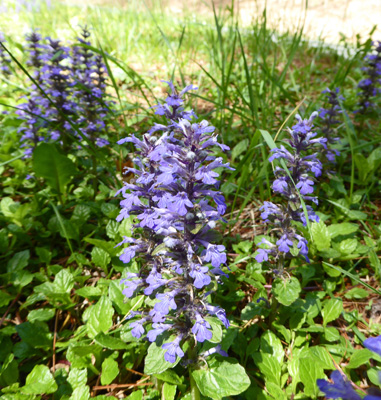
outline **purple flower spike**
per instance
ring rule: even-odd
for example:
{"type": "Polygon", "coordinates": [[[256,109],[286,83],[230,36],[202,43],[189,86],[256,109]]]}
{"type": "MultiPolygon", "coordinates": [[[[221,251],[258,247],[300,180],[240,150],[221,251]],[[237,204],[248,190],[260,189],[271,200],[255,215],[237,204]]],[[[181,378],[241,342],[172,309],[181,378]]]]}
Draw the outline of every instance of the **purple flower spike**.
{"type": "Polygon", "coordinates": [[[216,157],[215,147],[219,146],[218,153],[228,148],[219,142],[215,129],[205,121],[191,121],[195,114],[184,110],[184,93],[195,89],[191,84],[179,93],[172,82],[167,82],[171,91],[164,103],[156,106],[156,114],[166,117],[166,124],[156,124],[140,138],[132,135],[119,141],[119,145],[132,142],[136,149],[133,166],[125,171],[134,175],[133,183],[127,183],[117,194],[123,196],[120,203],[121,209],[117,221],[134,218],[131,238],[124,237],[119,246],[123,246],[119,258],[126,264],[137,258],[141,259],[139,272],[135,274],[127,273],[122,281],[125,286],[123,293],[128,297],[142,293],[150,299],[141,307],[141,325],[134,322],[130,325],[135,335],[143,336],[142,326],[152,324],[146,336],[150,342],[155,342],[164,331],[177,336],[173,342],[164,344],[165,360],[174,364],[177,357],[184,357],[179,342],[189,340],[191,346],[195,346],[195,340],[202,343],[212,338],[211,327],[206,317],[215,316],[228,328],[229,321],[223,309],[208,303],[210,293],[207,288],[212,289],[220,280],[220,275],[228,275],[221,269],[227,260],[224,246],[213,242],[212,238],[216,236],[212,231],[226,210],[225,198],[219,188],[217,168],[232,168],[220,157],[216,157]]]}
{"type": "MultiPolygon", "coordinates": [[[[308,263],[308,242],[300,233],[295,222],[300,222],[306,226],[307,221],[300,197],[306,202],[311,201],[318,205],[318,199],[311,195],[314,191],[314,184],[317,177],[321,176],[323,167],[321,161],[317,158],[320,153],[315,150],[318,145],[324,148],[330,141],[323,137],[317,137],[313,123],[317,116],[318,112],[313,112],[308,119],[303,119],[300,115],[296,116],[297,122],[289,131],[290,138],[284,140],[288,145],[287,149],[282,143],[279,148],[272,149],[269,161],[275,163],[274,173],[275,177],[272,187],[273,191],[281,195],[286,201],[282,204],[276,204],[266,201],[260,208],[262,220],[266,223],[271,224],[277,246],[264,239],[258,245],[265,244],[268,248],[258,248],[255,258],[258,263],[269,262],[277,264],[276,271],[281,274],[285,265],[284,260],[295,256],[291,249],[299,248],[299,253],[308,263]],[[282,163],[277,164],[276,159],[281,159],[282,163]]],[[[310,205],[306,205],[307,217],[310,221],[318,221],[318,218],[310,205]]],[[[321,115],[328,115],[328,111],[321,111],[321,115]]],[[[336,92],[334,101],[338,102],[336,92]]]]}
{"type": "Polygon", "coordinates": [[[361,396],[356,393],[351,384],[339,371],[336,370],[332,372],[331,377],[332,383],[329,382],[323,379],[318,379],[317,384],[320,390],[325,394],[327,398],[335,399],[352,400],[361,400],[361,396]]]}
{"type": "Polygon", "coordinates": [[[360,91],[358,95],[360,99],[358,104],[359,108],[356,112],[357,113],[365,114],[368,110],[374,107],[373,99],[381,92],[381,42],[372,42],[372,54],[368,54],[364,59],[365,65],[362,69],[367,77],[360,81],[358,85],[360,91]]]}

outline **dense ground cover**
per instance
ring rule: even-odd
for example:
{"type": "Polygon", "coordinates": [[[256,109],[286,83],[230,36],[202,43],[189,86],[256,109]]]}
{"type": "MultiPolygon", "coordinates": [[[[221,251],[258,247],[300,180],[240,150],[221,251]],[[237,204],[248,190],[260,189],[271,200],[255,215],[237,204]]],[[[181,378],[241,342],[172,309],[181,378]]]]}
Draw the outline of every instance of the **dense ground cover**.
{"type": "MultiPolygon", "coordinates": [[[[208,17],[189,15],[180,19],[159,8],[146,9],[138,1],[125,8],[67,6],[58,2],[19,4],[10,4],[1,25],[6,38],[2,49],[1,100],[0,170],[1,174],[0,231],[1,264],[0,321],[0,383],[4,399],[55,398],[87,399],[90,395],[153,399],[239,398],[244,399],[313,399],[323,396],[315,381],[329,377],[332,371],[339,370],[353,382],[358,393],[378,385],[381,357],[364,348],[364,339],[380,335],[380,237],[379,168],[381,163],[380,136],[380,92],[369,91],[369,82],[357,87],[369,74],[369,54],[373,54],[371,37],[359,37],[356,45],[345,42],[332,46],[304,39],[302,22],[297,32],[278,33],[267,28],[265,13],[251,28],[239,29],[233,9],[216,10],[208,17]],[[148,267],[153,258],[120,257],[128,246],[114,247],[125,238],[148,235],[147,224],[133,229],[134,218],[117,219],[123,194],[114,195],[126,183],[134,183],[134,170],[123,176],[122,169],[137,163],[133,143],[116,143],[134,133],[139,139],[156,124],[172,124],[155,105],[164,103],[171,88],[160,80],[173,81],[179,90],[191,84],[199,88],[186,93],[185,111],[193,109],[199,118],[216,127],[219,142],[231,148],[217,148],[210,154],[230,163],[234,170],[218,167],[220,188],[228,206],[223,221],[207,225],[214,231],[211,243],[225,246],[227,257],[210,255],[204,242],[193,251],[212,267],[182,284],[188,288],[193,281],[194,299],[224,308],[231,327],[225,329],[223,317],[207,319],[212,335],[194,332],[199,347],[189,335],[182,344],[186,356],[173,367],[158,344],[137,338],[125,316],[156,305],[147,292],[125,297],[120,280],[148,267]],[[263,224],[259,207],[266,201],[291,204],[289,198],[273,188],[273,167],[285,165],[269,162],[272,147],[284,145],[297,113],[307,120],[313,112],[328,107],[326,88],[339,88],[337,123],[328,125],[321,115],[313,120],[318,137],[341,138],[329,145],[340,152],[333,165],[321,150],[324,174],[311,175],[319,202],[314,208],[321,221],[303,225],[303,200],[298,202],[302,214],[289,225],[308,241],[310,262],[297,254],[305,248],[296,244],[272,262],[266,261],[260,242],[265,238],[276,244],[281,227],[271,232],[271,224],[263,224]],[[41,36],[63,41],[39,50],[46,57],[32,62],[25,38],[36,28],[41,36]],[[85,24],[89,28],[91,45],[77,40],[85,24]],[[363,110],[360,93],[368,93],[373,105],[363,110]],[[220,354],[207,355],[211,347],[204,339],[221,346],[220,354]],[[229,276],[217,278],[220,269],[229,276]]],[[[310,189],[302,186],[291,195],[308,195],[310,189]]],[[[294,190],[286,174],[276,176],[294,190]]],[[[205,184],[216,184],[204,171],[205,184]]],[[[172,312],[170,321],[184,321],[172,312]]],[[[184,316],[190,310],[180,302],[184,316]]],[[[157,244],[166,241],[157,233],[157,244]]],[[[196,236],[197,224],[189,229],[196,236]]]]}

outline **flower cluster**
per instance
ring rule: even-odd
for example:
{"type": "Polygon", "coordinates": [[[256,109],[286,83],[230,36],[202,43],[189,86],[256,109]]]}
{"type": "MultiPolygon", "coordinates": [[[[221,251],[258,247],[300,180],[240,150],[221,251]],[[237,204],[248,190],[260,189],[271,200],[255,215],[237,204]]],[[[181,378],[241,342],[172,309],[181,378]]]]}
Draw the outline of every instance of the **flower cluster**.
{"type": "Polygon", "coordinates": [[[5,42],[4,34],[0,33],[0,71],[6,76],[11,75],[12,72],[11,71],[9,67],[11,60],[9,56],[6,52],[1,44],[5,42]]]}
{"type": "Polygon", "coordinates": [[[34,69],[33,76],[37,85],[31,85],[30,93],[24,97],[26,101],[20,105],[17,113],[23,121],[20,130],[23,134],[21,141],[24,149],[25,157],[30,157],[36,145],[41,141],[60,141],[66,149],[78,134],[80,140],[90,140],[100,148],[110,143],[100,135],[105,131],[105,118],[111,104],[105,98],[107,72],[101,58],[88,49],[90,32],[84,29],[77,45],[70,47],[66,46],[59,40],[46,38],[45,43],[39,34],[35,31],[26,36],[27,43],[26,48],[29,54],[28,65],[34,69]],[[74,123],[79,129],[73,128],[74,123]]]}
{"type": "Polygon", "coordinates": [[[228,328],[229,322],[223,309],[208,303],[208,296],[222,275],[227,275],[220,269],[226,262],[225,246],[214,243],[217,236],[213,229],[226,210],[224,197],[219,190],[216,168],[230,168],[212,149],[218,147],[223,151],[229,148],[218,142],[214,127],[209,125],[207,121],[190,122],[195,113],[183,110],[183,96],[187,91],[197,89],[190,85],[178,93],[171,82],[167,82],[172,90],[164,104],[156,105],[156,114],[166,116],[167,124],[156,124],[140,139],[132,135],[117,143],[133,142],[138,152],[134,162],[137,167],[126,170],[135,175],[135,181],[126,183],[118,193],[122,193],[124,198],[120,203],[122,208],[117,220],[131,218],[135,223],[132,237],[125,237],[119,245],[128,244],[119,258],[126,264],[135,257],[142,260],[139,273],[128,273],[122,281],[124,295],[129,298],[141,292],[154,301],[145,304],[153,304],[152,308],[146,306],[142,311],[130,313],[129,318],[135,318],[130,324],[132,335],[139,338],[150,328],[146,334],[149,341],[153,342],[164,333],[171,336],[170,342],[163,344],[166,361],[173,363],[184,355],[181,345],[186,339],[201,343],[212,338],[213,316],[228,328]]]}
{"type": "MultiPolygon", "coordinates": [[[[49,105],[48,101],[40,92],[37,86],[33,83],[30,88],[30,92],[27,96],[23,96],[25,102],[19,105],[19,109],[15,112],[23,122],[17,132],[22,132],[21,143],[21,147],[24,148],[24,154],[25,158],[30,157],[34,149],[39,142],[46,140],[44,131],[47,126],[46,111],[49,105]]],[[[28,66],[33,67],[33,77],[38,85],[42,86],[42,78],[41,69],[43,65],[42,56],[46,50],[47,46],[42,43],[41,35],[37,31],[33,31],[26,36],[26,49],[29,54],[29,58],[27,62],[28,66]]]]}
{"type": "MultiPolygon", "coordinates": [[[[332,372],[331,377],[332,383],[329,382],[323,379],[318,379],[317,384],[320,390],[325,394],[327,398],[349,400],[362,400],[362,398],[354,389],[351,382],[342,373],[337,370],[332,372]]],[[[381,356],[381,336],[366,339],[363,343],[365,347],[381,356]]],[[[370,388],[367,395],[365,396],[363,400],[381,400],[381,390],[374,388],[370,388]]]]}
{"type": "Polygon", "coordinates": [[[365,78],[359,82],[358,87],[361,90],[358,94],[360,98],[358,105],[360,108],[356,111],[360,113],[365,113],[368,109],[374,106],[372,99],[380,92],[381,76],[381,41],[373,42],[372,45],[374,46],[373,53],[365,56],[364,60],[366,64],[362,69],[365,72],[366,78],[365,78]]]}
{"type": "MultiPolygon", "coordinates": [[[[278,148],[273,149],[269,161],[272,162],[276,159],[283,160],[282,164],[283,168],[277,166],[274,171],[275,179],[272,186],[274,192],[282,195],[285,200],[285,204],[275,204],[266,200],[261,208],[261,217],[264,222],[271,223],[273,227],[272,231],[277,236],[276,245],[265,239],[259,242],[267,248],[260,248],[256,257],[257,262],[268,261],[270,256],[274,259],[278,266],[274,272],[282,273],[284,266],[284,259],[300,253],[309,263],[308,254],[308,242],[299,232],[293,222],[302,222],[305,226],[307,223],[306,216],[301,203],[300,195],[305,202],[311,201],[318,205],[318,199],[312,195],[315,181],[322,173],[322,164],[318,158],[318,153],[309,154],[315,145],[321,145],[326,149],[327,138],[316,138],[317,134],[313,132],[313,120],[319,113],[313,112],[309,119],[303,119],[297,114],[298,123],[288,130],[291,138],[286,140],[290,147],[291,152],[282,145],[278,148]]],[[[310,205],[306,205],[308,219],[318,223],[319,219],[310,205]]]]}
{"type": "Polygon", "coordinates": [[[75,84],[76,84],[74,97],[76,98],[76,103],[80,110],[80,116],[77,122],[80,126],[80,131],[82,135],[92,141],[97,146],[102,147],[111,144],[105,138],[99,137],[105,128],[105,118],[109,110],[110,104],[105,98],[106,80],[105,76],[107,71],[101,56],[97,55],[88,48],[91,44],[88,40],[90,33],[85,26],[81,32],[81,36],[78,40],[80,45],[73,46],[73,61],[72,65],[75,84]]]}
{"type": "MultiPolygon", "coordinates": [[[[344,101],[344,97],[339,94],[339,87],[334,90],[330,90],[328,88],[322,92],[327,95],[327,101],[329,105],[327,108],[321,108],[319,111],[319,117],[321,120],[321,129],[323,136],[327,139],[327,143],[330,145],[337,143],[340,139],[337,137],[335,137],[336,133],[336,126],[342,122],[338,118],[342,111],[339,101],[344,101]]],[[[335,162],[335,157],[341,154],[340,152],[330,146],[329,148],[323,150],[323,153],[328,162],[333,163],[335,162]]]]}

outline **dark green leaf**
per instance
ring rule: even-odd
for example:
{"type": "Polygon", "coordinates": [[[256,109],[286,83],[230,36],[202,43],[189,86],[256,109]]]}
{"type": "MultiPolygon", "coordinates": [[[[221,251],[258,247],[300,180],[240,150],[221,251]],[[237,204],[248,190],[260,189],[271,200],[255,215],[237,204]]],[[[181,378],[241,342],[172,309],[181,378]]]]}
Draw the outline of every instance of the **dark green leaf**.
{"type": "Polygon", "coordinates": [[[57,151],[55,146],[47,143],[42,143],[33,151],[33,168],[36,175],[38,177],[44,178],[49,185],[58,193],[60,194],[65,192],[65,187],[70,180],[77,172],[77,170],[73,162],[68,158],[57,151]]]}
{"type": "Polygon", "coordinates": [[[127,344],[120,339],[113,337],[102,332],[98,334],[97,334],[94,339],[96,343],[105,348],[113,350],[120,350],[128,348],[127,344]]]}

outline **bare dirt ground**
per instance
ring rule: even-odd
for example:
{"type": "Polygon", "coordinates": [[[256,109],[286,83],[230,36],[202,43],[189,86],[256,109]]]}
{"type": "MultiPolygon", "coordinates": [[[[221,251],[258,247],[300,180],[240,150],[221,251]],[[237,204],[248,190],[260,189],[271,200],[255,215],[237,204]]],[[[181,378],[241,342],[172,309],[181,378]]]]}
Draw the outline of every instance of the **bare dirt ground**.
{"type": "MultiPolygon", "coordinates": [[[[243,26],[248,27],[262,14],[265,7],[267,7],[267,16],[269,25],[281,32],[292,31],[300,24],[304,23],[304,32],[310,39],[322,39],[331,43],[336,43],[344,36],[348,40],[354,42],[358,33],[363,41],[367,39],[370,32],[375,25],[379,24],[373,35],[374,40],[381,40],[381,0],[309,0],[306,8],[306,0],[235,0],[235,9],[239,16],[243,26]]],[[[158,7],[164,12],[179,16],[192,13],[198,14],[212,14],[212,0],[81,0],[80,4],[93,4],[118,6],[122,7],[129,6],[133,3],[136,7],[145,7],[145,4],[152,7],[158,7]]],[[[216,8],[227,8],[231,5],[231,0],[213,0],[216,8]]],[[[73,0],[66,0],[72,3],[73,0]]]]}

